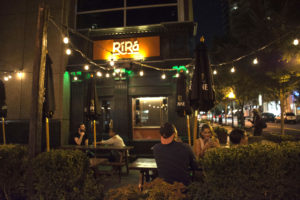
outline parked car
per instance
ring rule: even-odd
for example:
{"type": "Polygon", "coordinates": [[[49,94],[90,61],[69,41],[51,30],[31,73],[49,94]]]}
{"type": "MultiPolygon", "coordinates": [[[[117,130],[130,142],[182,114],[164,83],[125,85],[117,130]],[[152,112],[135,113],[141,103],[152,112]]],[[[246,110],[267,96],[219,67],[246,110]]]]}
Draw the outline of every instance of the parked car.
{"type": "MultiPolygon", "coordinates": [[[[296,116],[295,114],[291,112],[286,112],[288,113],[284,113],[284,122],[287,123],[294,123],[294,125],[297,121],[296,120],[296,116]]],[[[275,121],[278,122],[282,121],[281,120],[281,116],[280,115],[276,117],[275,116],[275,121]]]]}
{"type": "Polygon", "coordinates": [[[273,113],[263,112],[265,113],[261,113],[263,114],[261,115],[263,120],[266,122],[275,122],[275,115],[273,113]]]}

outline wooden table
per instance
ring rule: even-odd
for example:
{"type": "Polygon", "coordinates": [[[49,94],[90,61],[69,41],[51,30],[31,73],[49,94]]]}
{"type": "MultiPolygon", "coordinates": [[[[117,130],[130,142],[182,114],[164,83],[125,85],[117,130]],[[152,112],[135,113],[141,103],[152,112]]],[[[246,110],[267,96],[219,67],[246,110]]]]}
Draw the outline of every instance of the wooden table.
{"type": "Polygon", "coordinates": [[[157,166],[156,162],[154,158],[139,158],[129,165],[129,169],[132,170],[139,170],[140,172],[139,183],[139,187],[142,191],[143,188],[144,180],[149,181],[150,179],[150,173],[148,172],[152,171],[155,173],[157,173],[157,166]]]}
{"type": "Polygon", "coordinates": [[[135,148],[132,146],[126,146],[122,147],[109,145],[97,145],[96,147],[93,145],[83,146],[85,145],[64,145],[59,148],[64,149],[69,149],[88,150],[95,151],[95,155],[97,155],[96,152],[99,151],[104,151],[117,150],[123,153],[124,153],[125,157],[125,164],[127,172],[127,174],[129,173],[128,158],[128,152],[129,150],[135,148]]]}

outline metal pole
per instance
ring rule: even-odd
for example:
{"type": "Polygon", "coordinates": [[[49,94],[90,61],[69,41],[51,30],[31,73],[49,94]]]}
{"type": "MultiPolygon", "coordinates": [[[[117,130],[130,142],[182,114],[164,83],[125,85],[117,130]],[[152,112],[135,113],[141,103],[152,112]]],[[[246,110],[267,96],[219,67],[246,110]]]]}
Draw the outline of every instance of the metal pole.
{"type": "Polygon", "coordinates": [[[233,99],[231,102],[231,110],[232,114],[231,112],[232,116],[232,129],[234,126],[234,121],[233,108],[233,99]]]}
{"type": "Polygon", "coordinates": [[[47,152],[51,151],[50,150],[49,134],[49,120],[46,116],[46,143],[47,147],[46,145],[47,149],[47,152]]]}
{"type": "Polygon", "coordinates": [[[188,114],[187,116],[187,122],[188,136],[188,142],[191,147],[191,140],[190,127],[190,118],[188,114]]]}
{"type": "Polygon", "coordinates": [[[93,120],[93,124],[94,136],[94,147],[96,147],[96,122],[97,121],[93,120]]]}
{"type": "Polygon", "coordinates": [[[6,140],[5,127],[5,119],[6,118],[2,117],[2,122],[3,136],[3,144],[5,145],[6,144],[6,140]]]}

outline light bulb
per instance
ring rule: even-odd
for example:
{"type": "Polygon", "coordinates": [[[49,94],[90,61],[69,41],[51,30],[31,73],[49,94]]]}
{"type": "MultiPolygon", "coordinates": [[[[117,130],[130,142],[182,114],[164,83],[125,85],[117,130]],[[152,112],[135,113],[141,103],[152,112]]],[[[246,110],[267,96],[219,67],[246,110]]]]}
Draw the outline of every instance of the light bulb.
{"type": "Polygon", "coordinates": [[[114,72],[111,74],[114,76],[117,74],[114,72]]]}
{"type": "Polygon", "coordinates": [[[103,76],[102,75],[102,73],[98,71],[96,75],[99,77],[103,76]]]}
{"type": "Polygon", "coordinates": [[[69,55],[72,53],[71,49],[67,48],[69,49],[66,49],[66,54],[69,55]]]}
{"type": "Polygon", "coordinates": [[[89,65],[85,65],[84,68],[85,70],[89,70],[89,65]]]}
{"type": "Polygon", "coordinates": [[[111,67],[112,66],[114,66],[114,61],[112,59],[110,62],[111,67]]]}
{"type": "Polygon", "coordinates": [[[164,79],[166,78],[166,75],[164,74],[162,74],[161,78],[164,79]]]}
{"type": "Polygon", "coordinates": [[[106,73],[106,78],[109,78],[110,77],[109,73],[106,73]]]}
{"type": "Polygon", "coordinates": [[[299,40],[297,39],[296,38],[293,42],[293,45],[297,46],[299,44],[299,40]]]}
{"type": "Polygon", "coordinates": [[[74,78],[74,81],[76,81],[78,80],[77,76],[74,76],[73,80],[74,78]]]}
{"type": "Polygon", "coordinates": [[[143,70],[142,69],[139,73],[140,76],[143,76],[144,74],[143,70]]]}
{"type": "Polygon", "coordinates": [[[186,74],[190,73],[189,72],[189,70],[186,70],[186,74]]]}
{"type": "Polygon", "coordinates": [[[10,75],[8,75],[8,78],[11,79],[13,77],[10,75]]]}
{"type": "Polygon", "coordinates": [[[213,73],[215,76],[217,74],[217,70],[214,70],[213,73]]]}
{"type": "Polygon", "coordinates": [[[234,73],[235,72],[235,68],[233,66],[231,69],[231,73],[234,73]]]}
{"type": "Polygon", "coordinates": [[[253,61],[253,64],[256,64],[254,65],[258,64],[258,59],[256,57],[253,61]]]}
{"type": "Polygon", "coordinates": [[[20,79],[21,78],[24,76],[23,72],[18,72],[17,75],[20,79]]]}
{"type": "Polygon", "coordinates": [[[64,37],[63,40],[64,43],[67,44],[69,43],[69,38],[68,37],[64,37]]]}
{"type": "Polygon", "coordinates": [[[8,81],[9,79],[6,75],[4,78],[5,81],[8,81]]]}
{"type": "Polygon", "coordinates": [[[179,73],[176,73],[175,77],[178,78],[179,77],[179,73]]]}

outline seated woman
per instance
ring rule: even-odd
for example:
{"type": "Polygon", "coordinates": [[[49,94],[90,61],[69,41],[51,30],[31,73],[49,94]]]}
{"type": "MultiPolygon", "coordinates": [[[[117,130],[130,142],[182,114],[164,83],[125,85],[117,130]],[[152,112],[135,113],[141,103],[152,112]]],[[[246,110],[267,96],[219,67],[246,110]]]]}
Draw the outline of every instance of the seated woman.
{"type": "Polygon", "coordinates": [[[201,128],[200,137],[195,141],[194,146],[194,150],[196,158],[198,159],[204,156],[204,154],[209,148],[220,147],[219,140],[213,136],[213,131],[210,125],[206,124],[203,124],[201,128]]]}

